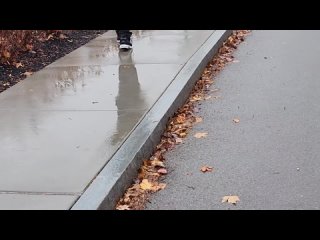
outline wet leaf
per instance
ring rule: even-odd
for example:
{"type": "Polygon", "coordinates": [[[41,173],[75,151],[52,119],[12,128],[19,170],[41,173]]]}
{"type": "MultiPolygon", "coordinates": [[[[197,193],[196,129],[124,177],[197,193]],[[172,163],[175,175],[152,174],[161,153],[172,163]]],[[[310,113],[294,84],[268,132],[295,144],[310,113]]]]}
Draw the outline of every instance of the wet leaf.
{"type": "Polygon", "coordinates": [[[222,200],[222,203],[227,202],[227,203],[231,203],[235,205],[236,205],[237,202],[240,201],[239,197],[237,196],[224,196],[222,200]]]}
{"type": "Polygon", "coordinates": [[[157,172],[164,175],[167,174],[167,170],[164,168],[162,168],[157,171],[157,172]]]}
{"type": "Polygon", "coordinates": [[[120,210],[130,210],[130,209],[128,205],[120,205],[115,209],[120,210]]]}
{"type": "Polygon", "coordinates": [[[240,121],[240,120],[236,118],[234,119],[233,120],[234,123],[239,123],[240,121]]]}
{"type": "Polygon", "coordinates": [[[213,168],[214,167],[207,166],[203,166],[203,168],[202,166],[200,170],[204,173],[208,172],[212,172],[213,168]]]}
{"type": "Polygon", "coordinates": [[[143,179],[141,183],[140,184],[140,188],[144,190],[151,190],[153,186],[152,183],[149,182],[148,179],[143,179]]]}
{"type": "Polygon", "coordinates": [[[196,117],[196,121],[194,122],[199,123],[203,121],[204,120],[200,117],[196,117]]]}
{"type": "Polygon", "coordinates": [[[208,133],[204,132],[199,132],[195,134],[194,137],[199,138],[197,139],[202,138],[203,138],[207,137],[208,133]]]}
{"type": "Polygon", "coordinates": [[[34,73],[32,72],[24,72],[23,75],[28,76],[30,76],[34,73]]]}

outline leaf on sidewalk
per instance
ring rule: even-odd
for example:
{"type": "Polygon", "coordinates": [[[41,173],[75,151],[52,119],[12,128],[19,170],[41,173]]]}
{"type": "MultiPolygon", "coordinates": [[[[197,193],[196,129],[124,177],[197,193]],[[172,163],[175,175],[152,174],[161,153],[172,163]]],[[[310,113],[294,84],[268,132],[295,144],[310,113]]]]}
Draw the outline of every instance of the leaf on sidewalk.
{"type": "Polygon", "coordinates": [[[212,172],[213,168],[214,167],[207,166],[203,166],[203,168],[202,166],[200,170],[204,173],[208,172],[212,172]]]}
{"type": "Polygon", "coordinates": [[[199,138],[197,139],[202,138],[203,138],[207,137],[208,133],[204,132],[199,132],[195,134],[194,137],[199,138]]]}
{"type": "Polygon", "coordinates": [[[240,201],[239,197],[237,196],[224,196],[222,200],[222,203],[227,202],[227,203],[231,203],[235,205],[236,205],[237,202],[240,201]]]}
{"type": "Polygon", "coordinates": [[[240,121],[240,120],[236,118],[234,119],[233,120],[234,123],[239,123],[240,121]]]}

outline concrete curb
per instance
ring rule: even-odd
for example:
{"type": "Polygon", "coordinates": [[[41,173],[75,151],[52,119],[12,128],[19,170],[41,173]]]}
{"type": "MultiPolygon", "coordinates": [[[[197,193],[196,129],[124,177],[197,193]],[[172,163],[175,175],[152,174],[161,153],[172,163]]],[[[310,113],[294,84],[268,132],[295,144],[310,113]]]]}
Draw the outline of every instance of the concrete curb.
{"type": "Polygon", "coordinates": [[[196,81],[198,80],[207,64],[217,52],[224,41],[232,34],[232,30],[216,30],[189,60],[180,71],[162,95],[132,132],[125,142],[105,166],[81,196],[72,207],[71,210],[110,210],[114,209],[117,202],[124,192],[130,185],[143,161],[149,157],[160,140],[161,136],[165,129],[168,120],[175,112],[186,100],[196,81]]]}

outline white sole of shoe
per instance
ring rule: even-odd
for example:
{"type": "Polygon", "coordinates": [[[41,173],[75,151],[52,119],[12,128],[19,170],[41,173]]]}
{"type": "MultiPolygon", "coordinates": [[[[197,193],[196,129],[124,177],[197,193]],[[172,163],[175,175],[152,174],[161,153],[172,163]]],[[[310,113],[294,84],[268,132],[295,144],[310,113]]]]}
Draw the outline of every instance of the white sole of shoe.
{"type": "Polygon", "coordinates": [[[132,49],[132,46],[131,46],[127,44],[120,44],[119,48],[122,49],[132,49]]]}

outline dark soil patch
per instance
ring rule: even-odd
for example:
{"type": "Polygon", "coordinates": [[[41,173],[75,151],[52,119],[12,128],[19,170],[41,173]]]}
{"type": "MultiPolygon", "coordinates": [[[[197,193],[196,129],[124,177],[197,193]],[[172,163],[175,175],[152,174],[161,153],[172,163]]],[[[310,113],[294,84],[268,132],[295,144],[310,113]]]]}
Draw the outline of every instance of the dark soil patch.
{"type": "Polygon", "coordinates": [[[26,52],[21,54],[17,57],[16,62],[21,64],[18,65],[0,64],[0,93],[22,80],[26,78],[26,72],[36,72],[60,58],[83,45],[89,42],[89,41],[106,32],[108,30],[73,30],[63,33],[68,38],[53,38],[47,41],[43,42],[38,41],[34,45],[33,51],[26,52]]]}

